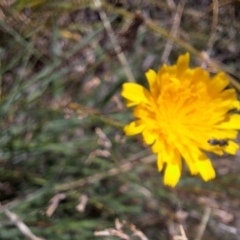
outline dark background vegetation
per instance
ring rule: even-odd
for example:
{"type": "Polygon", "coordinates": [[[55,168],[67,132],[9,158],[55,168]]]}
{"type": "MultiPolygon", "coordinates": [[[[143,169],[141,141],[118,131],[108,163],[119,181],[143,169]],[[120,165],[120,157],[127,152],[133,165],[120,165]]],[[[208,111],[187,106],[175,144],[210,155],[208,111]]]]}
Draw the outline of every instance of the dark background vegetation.
{"type": "MultiPolygon", "coordinates": [[[[93,232],[115,227],[115,219],[127,221],[123,231],[132,239],[145,239],[132,235],[131,224],[133,224],[145,234],[148,239],[172,239],[180,234],[179,225],[181,225],[189,239],[196,239],[205,217],[207,225],[199,239],[240,239],[240,193],[239,156],[218,158],[211,156],[217,172],[217,178],[205,184],[200,178],[190,176],[187,169],[183,169],[183,176],[175,190],[162,185],[162,174],[157,172],[155,158],[150,151],[142,142],[141,137],[126,138],[121,128],[133,118],[130,111],[126,109],[120,96],[121,84],[128,81],[123,67],[118,59],[98,11],[93,1],[69,0],[21,0],[13,1],[1,0],[0,5],[0,127],[0,240],[27,239],[19,228],[6,213],[6,209],[18,216],[19,220],[25,223],[35,235],[45,239],[120,239],[116,237],[96,237],[93,232]],[[48,215],[50,200],[61,192],[65,195],[52,215],[48,215]],[[89,198],[83,213],[75,208],[84,195],[89,198]]],[[[201,1],[115,0],[102,1],[102,10],[106,13],[136,81],[145,85],[145,72],[150,68],[157,69],[164,63],[174,64],[179,54],[189,51],[191,55],[191,66],[202,65],[211,71],[224,70],[230,74],[233,86],[239,90],[240,68],[240,1],[206,0],[201,1]],[[201,51],[206,51],[213,61],[208,64],[201,56],[201,51]],[[137,10],[144,21],[134,25],[137,10]],[[170,45],[169,56],[162,57],[166,45],[170,45]]]]}

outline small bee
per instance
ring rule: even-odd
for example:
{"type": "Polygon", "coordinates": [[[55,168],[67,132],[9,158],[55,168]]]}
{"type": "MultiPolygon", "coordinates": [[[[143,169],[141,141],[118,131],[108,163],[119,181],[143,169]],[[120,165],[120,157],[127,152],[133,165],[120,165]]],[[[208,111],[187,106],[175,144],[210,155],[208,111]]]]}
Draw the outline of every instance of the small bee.
{"type": "Polygon", "coordinates": [[[214,146],[218,145],[222,147],[225,146],[229,145],[228,144],[228,140],[224,139],[219,140],[215,139],[212,139],[208,140],[208,142],[209,144],[214,146]]]}

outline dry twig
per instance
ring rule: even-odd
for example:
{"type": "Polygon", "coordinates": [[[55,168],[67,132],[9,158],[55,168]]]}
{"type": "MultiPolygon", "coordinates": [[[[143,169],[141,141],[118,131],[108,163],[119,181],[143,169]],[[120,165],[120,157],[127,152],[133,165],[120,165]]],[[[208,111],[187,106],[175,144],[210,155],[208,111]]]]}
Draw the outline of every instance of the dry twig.
{"type": "Polygon", "coordinates": [[[112,43],[115,51],[116,51],[117,55],[118,58],[121,64],[129,82],[135,82],[133,74],[130,68],[127,60],[116,37],[110,23],[106,14],[103,10],[102,7],[101,1],[99,0],[94,0],[95,5],[99,11],[100,17],[112,43]]]}
{"type": "Polygon", "coordinates": [[[50,201],[50,205],[46,212],[46,214],[48,217],[52,216],[53,212],[54,213],[58,206],[60,201],[61,201],[66,198],[66,195],[63,193],[58,193],[60,194],[56,194],[50,201]]]}
{"type": "Polygon", "coordinates": [[[86,184],[88,184],[93,183],[102,179],[108,176],[114,176],[120,173],[121,172],[129,171],[131,169],[137,164],[148,164],[153,162],[156,161],[156,156],[154,155],[150,155],[139,160],[139,162],[128,162],[122,165],[118,168],[113,168],[105,172],[96,174],[92,176],[86,177],[86,178],[75,181],[57,186],[55,188],[56,191],[66,191],[72,189],[78,188],[83,186],[86,184]]]}
{"type": "Polygon", "coordinates": [[[208,53],[210,54],[212,50],[214,43],[216,39],[216,35],[218,19],[219,10],[218,12],[219,6],[218,0],[213,0],[213,19],[211,29],[211,34],[207,45],[208,47],[208,53]]]}
{"type": "Polygon", "coordinates": [[[22,222],[16,214],[12,212],[7,209],[6,208],[5,213],[7,216],[16,226],[24,236],[32,240],[46,240],[43,238],[37,237],[37,236],[33,234],[29,228],[28,229],[27,225],[22,222]]]}
{"type": "Polygon", "coordinates": [[[76,206],[76,210],[80,212],[84,212],[86,207],[86,205],[88,201],[88,196],[86,194],[82,194],[79,198],[79,204],[76,206]]]}
{"type": "Polygon", "coordinates": [[[97,127],[95,130],[95,131],[98,136],[98,144],[103,146],[107,149],[111,149],[112,145],[111,141],[110,140],[107,136],[101,129],[102,128],[97,127]]]}
{"type": "Polygon", "coordinates": [[[198,233],[197,234],[197,238],[196,236],[195,240],[201,240],[205,231],[206,227],[210,217],[211,213],[211,208],[207,207],[206,208],[203,215],[200,225],[198,233]]]}
{"type": "Polygon", "coordinates": [[[203,51],[202,51],[200,55],[201,59],[206,66],[210,67],[213,72],[224,71],[225,71],[226,74],[230,81],[237,90],[240,91],[240,85],[236,79],[234,78],[229,74],[227,73],[232,73],[230,74],[234,75],[236,74],[232,71],[224,68],[226,67],[221,63],[217,61],[210,58],[207,52],[203,51]]]}
{"type": "Polygon", "coordinates": [[[131,240],[131,237],[128,235],[124,233],[123,228],[125,227],[131,230],[133,234],[131,235],[136,236],[137,236],[139,240],[148,240],[148,239],[141,231],[136,228],[136,226],[125,221],[120,222],[117,218],[115,221],[115,228],[107,229],[106,229],[102,231],[95,231],[94,234],[96,236],[115,236],[123,240],[131,240]]]}
{"type": "MultiPolygon", "coordinates": [[[[185,3],[185,1],[181,0],[183,1],[180,1],[176,11],[176,13],[173,20],[173,25],[170,34],[174,37],[176,37],[178,33],[179,26],[181,21],[181,18],[183,11],[185,3]]],[[[163,54],[161,60],[166,63],[168,59],[168,57],[171,51],[173,45],[173,41],[170,39],[169,38],[165,46],[163,54]]]]}

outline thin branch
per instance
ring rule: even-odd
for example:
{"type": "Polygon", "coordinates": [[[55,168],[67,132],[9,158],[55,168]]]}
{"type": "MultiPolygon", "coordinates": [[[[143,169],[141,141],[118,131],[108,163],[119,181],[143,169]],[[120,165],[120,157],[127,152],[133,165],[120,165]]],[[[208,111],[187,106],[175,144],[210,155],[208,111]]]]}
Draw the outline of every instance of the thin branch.
{"type": "MultiPolygon", "coordinates": [[[[185,1],[181,0],[183,1],[180,1],[177,8],[176,13],[173,20],[173,25],[170,34],[174,37],[176,37],[178,33],[178,31],[180,24],[183,11],[185,3],[185,1]]],[[[168,59],[170,53],[173,45],[173,41],[170,39],[169,38],[165,46],[163,54],[161,60],[166,63],[168,59]]]]}
{"type": "Polygon", "coordinates": [[[207,46],[208,46],[208,50],[207,51],[210,56],[210,52],[211,53],[215,40],[216,40],[216,35],[218,19],[219,11],[219,5],[218,0],[213,0],[213,5],[212,3],[213,11],[213,19],[211,29],[211,33],[207,46]]]}
{"type": "Polygon", "coordinates": [[[130,170],[136,166],[138,164],[148,164],[153,162],[156,161],[156,157],[155,155],[151,155],[146,157],[145,157],[136,162],[131,162],[131,161],[124,164],[117,168],[113,168],[105,172],[100,173],[81,179],[68,183],[59,185],[55,187],[55,190],[58,191],[66,191],[71,189],[75,189],[84,186],[84,185],[93,183],[102,179],[109,176],[114,176],[122,172],[126,172],[130,170]]]}
{"type": "Polygon", "coordinates": [[[109,36],[111,42],[113,46],[119,60],[121,64],[129,82],[135,82],[135,80],[132,72],[130,68],[127,60],[125,56],[117,39],[113,30],[106,14],[103,10],[102,7],[101,1],[99,0],[94,0],[95,5],[99,11],[100,17],[107,32],[109,36]]]}
{"type": "Polygon", "coordinates": [[[196,236],[195,240],[201,240],[203,236],[208,222],[211,214],[211,208],[207,207],[206,208],[203,215],[200,225],[199,230],[197,234],[197,238],[196,236]]]}
{"type": "Polygon", "coordinates": [[[30,229],[27,226],[27,225],[22,222],[16,214],[12,212],[7,209],[6,208],[5,213],[7,216],[16,226],[24,236],[32,240],[45,240],[42,238],[38,237],[32,233],[30,229]]]}

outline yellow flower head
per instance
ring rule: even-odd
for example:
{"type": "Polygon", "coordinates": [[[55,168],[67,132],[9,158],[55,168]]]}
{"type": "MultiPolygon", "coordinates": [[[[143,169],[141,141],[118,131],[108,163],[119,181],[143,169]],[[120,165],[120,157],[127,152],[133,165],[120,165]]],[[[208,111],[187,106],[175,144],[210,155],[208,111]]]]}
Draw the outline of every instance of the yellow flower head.
{"type": "Polygon", "coordinates": [[[152,151],[158,155],[157,162],[158,170],[162,171],[164,163],[166,166],[164,176],[164,184],[174,187],[178,182],[181,174],[182,162],[182,157],[187,164],[191,173],[195,175],[199,173],[205,182],[215,177],[215,172],[210,161],[203,151],[212,152],[219,155],[225,153],[235,154],[239,147],[233,140],[237,137],[237,130],[240,129],[240,115],[228,112],[230,109],[240,109],[240,103],[237,99],[236,93],[234,89],[226,88],[230,81],[222,71],[211,78],[207,71],[199,67],[193,68],[189,68],[189,52],[178,58],[177,64],[172,66],[163,65],[157,73],[151,69],[145,74],[149,85],[149,90],[138,84],[134,83],[127,83],[123,84],[122,95],[127,101],[127,107],[134,107],[133,113],[136,118],[136,120],[125,126],[124,130],[127,136],[142,133],[145,143],[151,145],[152,151]]]}

